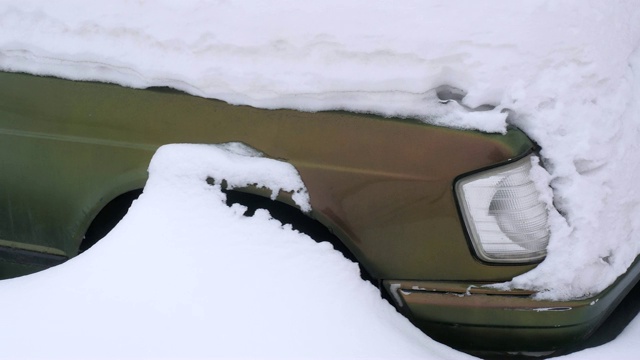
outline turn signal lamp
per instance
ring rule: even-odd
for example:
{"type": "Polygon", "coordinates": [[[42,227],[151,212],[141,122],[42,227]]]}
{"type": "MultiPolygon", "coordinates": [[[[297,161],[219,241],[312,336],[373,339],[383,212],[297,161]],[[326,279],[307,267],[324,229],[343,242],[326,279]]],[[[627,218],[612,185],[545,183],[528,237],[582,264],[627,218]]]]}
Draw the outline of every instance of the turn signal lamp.
{"type": "Polygon", "coordinates": [[[512,163],[477,173],[459,180],[455,187],[463,219],[476,254],[482,261],[500,263],[523,263],[539,261],[546,256],[546,250],[550,235],[548,223],[548,214],[546,206],[540,199],[539,193],[529,174],[531,167],[531,155],[512,163]]]}

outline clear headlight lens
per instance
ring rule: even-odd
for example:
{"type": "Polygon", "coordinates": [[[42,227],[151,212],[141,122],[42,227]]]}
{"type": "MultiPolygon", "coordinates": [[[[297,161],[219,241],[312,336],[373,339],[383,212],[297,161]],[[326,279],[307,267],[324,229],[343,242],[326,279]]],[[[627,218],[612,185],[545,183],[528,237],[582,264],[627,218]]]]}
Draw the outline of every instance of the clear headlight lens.
{"type": "Polygon", "coordinates": [[[503,166],[471,175],[456,182],[456,191],[464,221],[477,256],[484,261],[505,263],[510,262],[531,262],[544,258],[549,238],[548,213],[545,205],[539,198],[539,193],[529,175],[531,168],[531,155],[516,162],[503,166]]]}

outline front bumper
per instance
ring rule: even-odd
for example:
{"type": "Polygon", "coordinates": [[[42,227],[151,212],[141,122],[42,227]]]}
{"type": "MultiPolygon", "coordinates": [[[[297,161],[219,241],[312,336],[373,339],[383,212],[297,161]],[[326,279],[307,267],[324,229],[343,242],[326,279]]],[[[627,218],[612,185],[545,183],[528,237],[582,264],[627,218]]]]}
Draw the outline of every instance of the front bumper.
{"type": "Polygon", "coordinates": [[[459,349],[468,351],[541,352],[552,351],[563,348],[584,340],[593,333],[637,282],[640,277],[640,262],[637,258],[626,273],[618,278],[616,282],[600,293],[591,297],[568,301],[539,301],[532,298],[533,292],[520,290],[503,291],[482,287],[488,283],[468,282],[399,281],[387,280],[382,282],[402,312],[418,327],[434,339],[459,349]]]}

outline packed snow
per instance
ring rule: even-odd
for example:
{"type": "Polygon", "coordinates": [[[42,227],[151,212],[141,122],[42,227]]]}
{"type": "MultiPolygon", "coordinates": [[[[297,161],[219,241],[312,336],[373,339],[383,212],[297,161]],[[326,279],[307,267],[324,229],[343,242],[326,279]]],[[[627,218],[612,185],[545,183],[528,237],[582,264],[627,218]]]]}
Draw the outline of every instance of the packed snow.
{"type": "MultiPolygon", "coordinates": [[[[132,87],[171,86],[196,95],[265,108],[292,108],[307,111],[338,109],[420,119],[428,123],[502,133],[508,124],[517,125],[542,147],[540,157],[548,175],[538,172],[538,178],[551,183],[556,209],[550,209],[551,235],[547,258],[539,267],[501,286],[538,290],[538,297],[558,300],[587,296],[602,290],[623,273],[640,251],[640,193],[635,182],[640,174],[640,39],[640,0],[492,1],[488,2],[411,0],[399,2],[354,0],[306,2],[278,0],[267,2],[230,1],[107,1],[87,4],[81,1],[0,0],[0,69],[86,80],[113,82],[132,87]],[[440,103],[435,90],[444,84],[464,91],[462,102],[440,103]],[[492,111],[471,111],[484,104],[495,105],[492,111]]],[[[323,245],[294,245],[292,231],[279,227],[262,212],[252,220],[240,217],[239,210],[209,210],[229,221],[220,223],[215,242],[207,243],[195,224],[210,232],[218,228],[187,207],[197,200],[186,200],[179,213],[170,210],[169,198],[149,188],[124,221],[103,243],[82,257],[44,273],[2,283],[5,306],[24,301],[25,310],[8,312],[6,324],[19,323],[12,313],[55,317],[41,309],[52,309],[35,295],[28,301],[19,300],[29,291],[53,291],[52,298],[66,301],[62,288],[80,297],[80,310],[57,311],[77,313],[78,328],[91,328],[92,316],[112,325],[119,320],[108,314],[95,314],[89,303],[95,300],[98,308],[111,309],[119,303],[132,311],[126,315],[159,326],[125,326],[118,340],[132,345],[135,331],[149,330],[162,339],[162,326],[156,322],[158,312],[170,318],[175,307],[197,314],[210,311],[212,323],[227,312],[210,309],[196,282],[210,283],[219,292],[216,301],[242,300],[251,315],[248,290],[265,291],[271,296],[302,296],[315,289],[307,283],[280,282],[282,293],[258,281],[228,283],[223,275],[230,272],[203,261],[199,249],[223,261],[232,257],[216,250],[232,243],[247,251],[260,251],[262,244],[242,240],[258,233],[265,242],[268,235],[292,246],[282,250],[289,268],[274,273],[299,272],[316,256],[302,248],[323,249],[323,245]],[[152,239],[164,245],[146,256],[148,271],[139,270],[129,282],[119,267],[133,266],[140,254],[123,254],[126,240],[143,249],[152,239]],[[169,245],[176,254],[172,261],[202,260],[192,270],[166,266],[169,245]],[[181,300],[161,302],[150,311],[143,303],[177,291],[181,300]],[[182,285],[178,279],[192,274],[194,281],[182,285]],[[170,279],[169,285],[157,282],[164,276],[170,279]],[[113,291],[97,291],[100,284],[113,291]],[[139,286],[149,281],[148,290],[139,286]],[[83,275],[70,271],[78,267],[83,275]]],[[[411,339],[411,346],[396,346],[414,355],[434,345],[391,320],[389,327],[411,339]]],[[[281,335],[314,347],[311,334],[284,331],[281,335]]],[[[318,315],[318,330],[351,331],[318,315]]],[[[341,270],[334,273],[354,277],[355,268],[340,260],[327,261],[341,270]]],[[[144,356],[155,347],[170,349],[170,338],[155,345],[141,346],[134,355],[144,356]]],[[[348,346],[344,356],[392,355],[390,349],[380,344],[382,353],[359,353],[348,346]]],[[[263,330],[271,337],[266,325],[254,329],[246,323],[251,340],[263,330]]],[[[219,192],[209,186],[206,198],[219,203],[219,192]]],[[[344,279],[350,293],[366,285],[344,279]]],[[[44,321],[42,336],[63,318],[51,318],[52,324],[44,321]]],[[[244,270],[248,263],[226,261],[233,269],[244,270]]],[[[282,356],[303,355],[300,345],[282,356]]],[[[193,325],[186,320],[172,317],[173,324],[193,325]]],[[[239,356],[257,355],[244,346],[239,356]]],[[[360,301],[378,304],[373,295],[360,301]]],[[[321,286],[334,286],[322,276],[321,286]]],[[[286,189],[301,189],[298,185],[288,183],[286,189]]],[[[98,341],[77,335],[95,346],[98,341]]],[[[366,343],[377,349],[378,340],[366,343]]],[[[360,315],[349,315],[349,324],[360,315]]],[[[17,344],[26,340],[13,336],[17,344]]],[[[637,334],[637,324],[630,331],[637,334]]]]}

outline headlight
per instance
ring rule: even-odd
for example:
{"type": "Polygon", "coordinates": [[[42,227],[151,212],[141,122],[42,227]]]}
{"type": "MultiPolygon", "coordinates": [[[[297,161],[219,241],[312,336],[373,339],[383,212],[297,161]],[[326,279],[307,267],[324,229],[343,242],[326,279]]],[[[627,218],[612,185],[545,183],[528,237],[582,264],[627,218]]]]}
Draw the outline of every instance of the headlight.
{"type": "Polygon", "coordinates": [[[540,199],[535,185],[528,175],[531,169],[531,156],[527,156],[519,161],[468,176],[458,181],[455,187],[461,211],[471,242],[478,257],[486,262],[512,263],[537,261],[545,257],[549,237],[548,214],[546,206],[540,199]]]}

